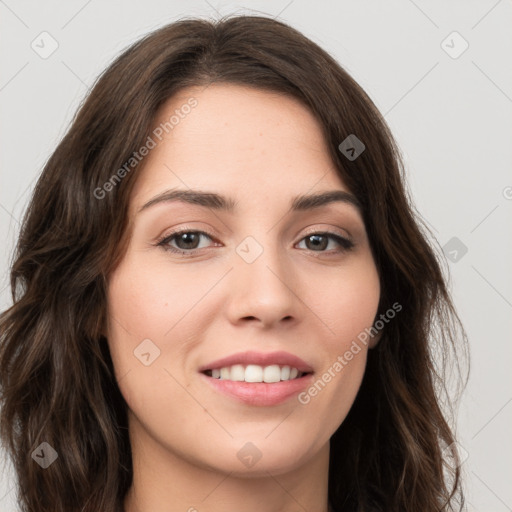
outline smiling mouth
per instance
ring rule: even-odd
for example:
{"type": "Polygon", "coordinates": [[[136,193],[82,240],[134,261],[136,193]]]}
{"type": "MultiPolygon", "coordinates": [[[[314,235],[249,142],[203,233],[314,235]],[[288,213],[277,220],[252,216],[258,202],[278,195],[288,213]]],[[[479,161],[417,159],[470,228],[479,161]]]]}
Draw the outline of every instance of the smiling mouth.
{"type": "Polygon", "coordinates": [[[254,365],[245,365],[237,364],[235,365],[213,369],[209,369],[202,372],[205,375],[214,379],[253,383],[277,383],[283,381],[289,381],[299,379],[313,372],[303,372],[294,367],[287,365],[270,365],[266,366],[254,365]]]}

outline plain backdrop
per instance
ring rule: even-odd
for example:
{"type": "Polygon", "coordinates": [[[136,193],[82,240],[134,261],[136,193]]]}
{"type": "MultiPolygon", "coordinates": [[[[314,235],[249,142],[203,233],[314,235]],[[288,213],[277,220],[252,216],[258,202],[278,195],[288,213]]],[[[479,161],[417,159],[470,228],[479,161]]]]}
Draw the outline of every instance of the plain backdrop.
{"type": "MultiPolygon", "coordinates": [[[[67,128],[75,110],[98,74],[125,48],[145,33],[185,16],[216,18],[231,13],[267,14],[287,22],[331,53],[368,93],[387,120],[401,148],[407,168],[408,184],[419,212],[429,224],[439,244],[446,249],[453,297],[468,334],[471,352],[471,373],[459,414],[459,441],[467,460],[463,462],[469,510],[489,512],[512,511],[512,388],[510,379],[512,311],[512,170],[512,4],[510,0],[436,1],[415,0],[371,1],[295,0],[230,2],[226,1],[112,0],[25,1],[0,0],[1,47],[0,103],[1,107],[0,236],[3,243],[0,253],[0,310],[9,307],[8,268],[21,217],[41,169],[67,128]]],[[[14,474],[8,465],[0,478],[0,512],[17,512],[14,474]]]]}

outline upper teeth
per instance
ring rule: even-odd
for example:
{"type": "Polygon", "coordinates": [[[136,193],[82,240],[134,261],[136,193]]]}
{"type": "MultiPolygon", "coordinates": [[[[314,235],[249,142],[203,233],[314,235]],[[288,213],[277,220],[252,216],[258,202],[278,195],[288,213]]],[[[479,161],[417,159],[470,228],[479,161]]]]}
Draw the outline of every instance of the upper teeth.
{"type": "Polygon", "coordinates": [[[303,375],[297,368],[286,366],[272,365],[264,367],[257,365],[248,365],[244,368],[240,363],[235,365],[211,370],[211,377],[224,380],[252,382],[254,383],[261,382],[272,383],[284,380],[291,380],[303,375]]]}

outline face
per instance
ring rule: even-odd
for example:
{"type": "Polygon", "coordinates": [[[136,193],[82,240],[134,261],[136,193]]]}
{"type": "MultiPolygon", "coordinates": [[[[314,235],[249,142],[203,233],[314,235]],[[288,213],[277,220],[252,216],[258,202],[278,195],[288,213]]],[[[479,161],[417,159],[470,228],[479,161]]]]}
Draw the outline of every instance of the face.
{"type": "Polygon", "coordinates": [[[126,254],[109,279],[108,302],[109,310],[108,341],[120,389],[128,405],[131,440],[140,444],[151,442],[161,453],[205,468],[251,476],[270,471],[277,475],[307,463],[328,446],[329,439],[343,421],[354,400],[364,374],[368,345],[353,340],[374,322],[380,296],[379,279],[360,211],[351,201],[352,195],[335,171],[318,123],[306,107],[290,97],[235,85],[214,84],[204,88],[186,88],[164,105],[155,126],[181,111],[170,129],[156,131],[163,139],[145,156],[130,202],[131,236],[126,254]],[[340,199],[312,207],[293,203],[296,197],[338,190],[340,199]],[[192,203],[168,196],[175,191],[211,193],[207,197],[192,203]],[[225,207],[212,194],[225,197],[225,207]]]}

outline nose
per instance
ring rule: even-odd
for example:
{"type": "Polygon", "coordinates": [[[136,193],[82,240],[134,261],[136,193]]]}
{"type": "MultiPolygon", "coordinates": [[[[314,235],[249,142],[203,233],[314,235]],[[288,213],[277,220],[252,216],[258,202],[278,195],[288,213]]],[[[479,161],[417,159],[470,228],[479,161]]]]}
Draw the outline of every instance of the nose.
{"type": "Polygon", "coordinates": [[[271,247],[267,244],[259,256],[249,264],[250,259],[244,259],[243,252],[234,255],[234,268],[230,275],[227,309],[230,321],[234,324],[239,324],[243,322],[253,322],[263,328],[268,328],[283,323],[291,324],[299,319],[301,302],[297,293],[298,277],[293,271],[292,267],[286,263],[283,248],[276,244],[271,247]]]}

